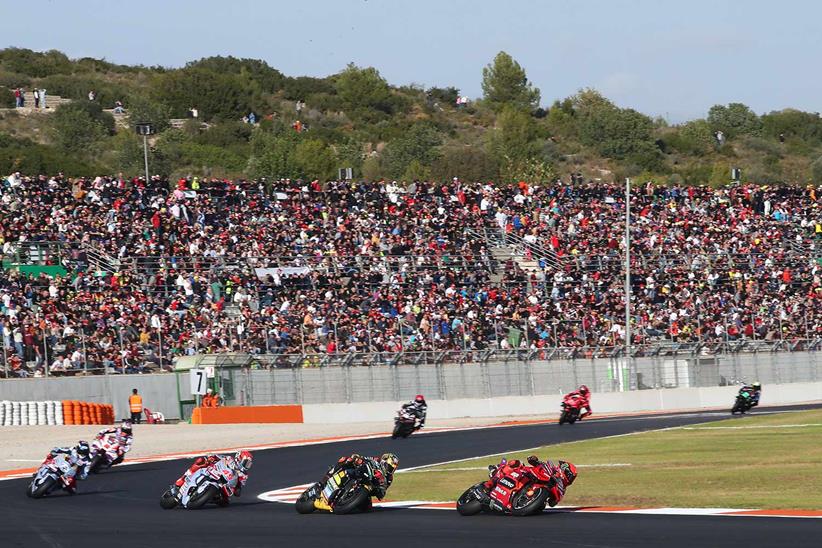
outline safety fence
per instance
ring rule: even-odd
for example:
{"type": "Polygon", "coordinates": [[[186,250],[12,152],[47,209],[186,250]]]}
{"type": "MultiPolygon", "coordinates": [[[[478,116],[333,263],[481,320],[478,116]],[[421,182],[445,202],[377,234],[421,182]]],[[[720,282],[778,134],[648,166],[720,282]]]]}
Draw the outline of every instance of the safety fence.
{"type": "Polygon", "coordinates": [[[276,357],[233,354],[215,361],[205,357],[198,366],[215,368],[215,385],[228,405],[248,405],[342,403],[402,400],[422,391],[430,399],[462,399],[561,394],[586,383],[594,392],[620,392],[634,390],[729,386],[756,381],[767,385],[822,381],[822,352],[802,350],[793,352],[767,352],[706,355],[687,353],[627,358],[623,356],[568,359],[521,359],[454,362],[388,362],[367,367],[345,366],[268,367],[267,359],[276,357]]]}

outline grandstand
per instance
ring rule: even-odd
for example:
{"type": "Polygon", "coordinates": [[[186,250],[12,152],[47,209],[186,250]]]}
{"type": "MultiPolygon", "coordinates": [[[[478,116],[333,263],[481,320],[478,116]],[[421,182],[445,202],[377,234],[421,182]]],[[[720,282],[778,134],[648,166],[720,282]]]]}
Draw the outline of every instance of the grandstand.
{"type": "MultiPolygon", "coordinates": [[[[625,350],[623,196],[621,187],[599,183],[500,186],[455,180],[448,183],[330,182],[323,186],[287,180],[237,180],[81,178],[10,175],[3,183],[0,211],[3,263],[0,285],[4,348],[0,375],[11,377],[171,371],[180,356],[227,353],[258,355],[266,367],[461,362],[619,356],[625,350]]],[[[636,188],[632,201],[631,284],[633,293],[631,343],[636,357],[679,352],[697,355],[768,350],[816,350],[822,340],[822,189],[791,186],[661,187],[650,184],[636,188]]]]}

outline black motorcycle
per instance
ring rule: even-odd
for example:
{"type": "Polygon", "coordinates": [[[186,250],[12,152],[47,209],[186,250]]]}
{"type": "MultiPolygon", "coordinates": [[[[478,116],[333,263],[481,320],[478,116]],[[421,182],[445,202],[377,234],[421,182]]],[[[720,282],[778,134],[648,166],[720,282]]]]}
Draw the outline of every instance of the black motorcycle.
{"type": "Polygon", "coordinates": [[[737,413],[744,414],[754,407],[753,393],[748,390],[743,390],[737,395],[735,403],[731,411],[733,416],[737,413]]]}

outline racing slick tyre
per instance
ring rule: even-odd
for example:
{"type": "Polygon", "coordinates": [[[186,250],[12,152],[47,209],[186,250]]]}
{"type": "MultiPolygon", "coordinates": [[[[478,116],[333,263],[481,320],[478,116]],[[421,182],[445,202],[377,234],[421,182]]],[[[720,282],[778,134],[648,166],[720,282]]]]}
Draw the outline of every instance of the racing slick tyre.
{"type": "Polygon", "coordinates": [[[44,480],[39,486],[34,487],[34,481],[31,482],[28,487],[26,492],[29,497],[34,498],[41,498],[51,491],[56,481],[54,478],[49,477],[44,480]]]}
{"type": "Polygon", "coordinates": [[[567,421],[568,417],[568,415],[567,411],[563,411],[560,416],[558,424],[561,425],[562,425],[567,421]]]}
{"type": "Polygon", "coordinates": [[[317,509],[314,505],[314,498],[309,495],[309,493],[313,487],[313,486],[308,489],[302,493],[295,503],[295,508],[297,513],[302,514],[308,514],[312,513],[317,509]]]}
{"type": "Polygon", "coordinates": [[[163,509],[171,509],[175,508],[178,504],[177,498],[169,487],[162,495],[160,500],[160,504],[163,509]]]}
{"type": "Polygon", "coordinates": [[[456,508],[459,514],[465,516],[469,516],[477,514],[481,512],[483,508],[481,501],[476,496],[474,491],[478,486],[479,484],[466,490],[459,498],[456,503],[456,508]]]}
{"type": "Polygon", "coordinates": [[[522,489],[513,498],[511,511],[514,516],[525,516],[539,513],[544,510],[549,494],[548,490],[541,487],[532,489],[530,496],[528,493],[529,489],[522,489]]]}
{"type": "Polygon", "coordinates": [[[369,492],[357,481],[350,481],[342,488],[342,493],[333,506],[333,514],[349,514],[359,509],[364,503],[366,498],[370,497],[369,492]]]}
{"type": "Polygon", "coordinates": [[[198,509],[204,506],[208,502],[217,496],[219,488],[215,485],[209,485],[202,493],[196,494],[190,498],[186,508],[191,509],[198,509]]]}
{"type": "Polygon", "coordinates": [[[89,471],[92,473],[99,473],[102,469],[105,462],[105,456],[98,453],[92,460],[90,464],[89,471]]]}
{"type": "Polygon", "coordinates": [[[393,430],[392,435],[392,439],[396,439],[401,436],[401,426],[400,424],[396,424],[393,430]]]}

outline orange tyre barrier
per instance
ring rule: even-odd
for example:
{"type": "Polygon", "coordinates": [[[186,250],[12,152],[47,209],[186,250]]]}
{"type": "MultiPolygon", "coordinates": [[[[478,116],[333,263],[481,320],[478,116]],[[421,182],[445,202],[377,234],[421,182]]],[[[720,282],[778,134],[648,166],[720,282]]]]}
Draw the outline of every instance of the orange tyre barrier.
{"type": "Polygon", "coordinates": [[[73,412],[73,402],[69,400],[63,400],[62,403],[63,414],[63,418],[64,424],[70,425],[74,425],[73,412]]]}

